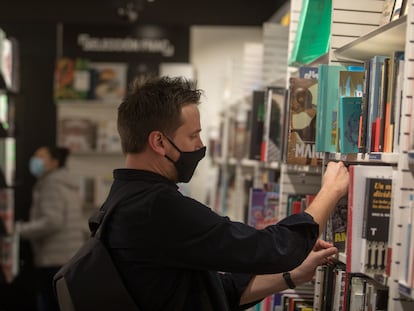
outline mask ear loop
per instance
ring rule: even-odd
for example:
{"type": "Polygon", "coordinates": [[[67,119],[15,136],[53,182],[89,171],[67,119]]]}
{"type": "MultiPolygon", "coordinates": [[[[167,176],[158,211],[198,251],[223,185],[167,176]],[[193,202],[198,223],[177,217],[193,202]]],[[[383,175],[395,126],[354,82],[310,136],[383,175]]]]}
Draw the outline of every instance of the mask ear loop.
{"type": "Polygon", "coordinates": [[[163,133],[162,133],[173,147],[181,154],[182,152],[169,137],[163,133]]]}
{"type": "MultiPolygon", "coordinates": [[[[175,145],[169,137],[162,132],[161,132],[162,134],[175,149],[181,154],[181,150],[175,145]]],[[[176,164],[176,162],[170,157],[166,154],[163,156],[168,159],[168,160],[174,164],[176,164]]],[[[161,134],[160,137],[161,142],[162,144],[161,134]]]]}

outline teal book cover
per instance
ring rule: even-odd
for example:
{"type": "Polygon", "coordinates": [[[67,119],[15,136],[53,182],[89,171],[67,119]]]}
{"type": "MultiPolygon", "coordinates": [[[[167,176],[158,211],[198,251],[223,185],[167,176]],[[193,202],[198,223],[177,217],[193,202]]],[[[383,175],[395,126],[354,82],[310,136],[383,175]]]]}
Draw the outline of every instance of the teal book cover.
{"type": "Polygon", "coordinates": [[[358,153],[359,149],[358,146],[359,126],[361,111],[362,97],[343,97],[340,99],[339,114],[339,137],[340,153],[358,153]]]}
{"type": "Polygon", "coordinates": [[[346,67],[334,65],[321,64],[318,69],[319,81],[318,85],[317,116],[316,122],[317,124],[316,131],[315,148],[317,152],[336,152],[337,148],[336,144],[338,107],[339,105],[339,75],[340,71],[346,70],[346,67]]]}

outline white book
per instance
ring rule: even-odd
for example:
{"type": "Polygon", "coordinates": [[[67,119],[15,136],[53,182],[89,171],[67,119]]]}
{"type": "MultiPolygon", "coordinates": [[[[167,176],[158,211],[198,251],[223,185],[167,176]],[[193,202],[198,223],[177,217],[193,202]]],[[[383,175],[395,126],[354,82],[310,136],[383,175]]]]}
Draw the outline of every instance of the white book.
{"type": "Polygon", "coordinates": [[[346,266],[347,272],[365,272],[364,265],[366,260],[367,252],[366,240],[362,238],[363,234],[363,222],[365,206],[366,188],[366,178],[379,178],[392,179],[393,171],[392,166],[354,165],[349,166],[350,178],[350,183],[348,195],[348,215],[347,234],[346,257],[346,266]]]}

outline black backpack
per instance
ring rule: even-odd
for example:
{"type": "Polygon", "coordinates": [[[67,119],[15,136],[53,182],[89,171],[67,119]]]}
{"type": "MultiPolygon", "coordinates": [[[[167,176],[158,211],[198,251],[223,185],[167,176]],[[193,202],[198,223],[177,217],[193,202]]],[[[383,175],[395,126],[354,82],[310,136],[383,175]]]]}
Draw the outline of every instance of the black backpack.
{"type": "Polygon", "coordinates": [[[97,310],[104,311],[109,310],[140,311],[125,287],[121,278],[117,270],[112,261],[111,257],[101,239],[101,234],[110,215],[114,208],[123,198],[136,192],[138,183],[131,182],[121,188],[108,200],[103,204],[102,208],[89,219],[89,225],[92,233],[91,236],[70,260],[64,265],[61,268],[54,277],[53,283],[54,289],[61,311],[84,311],[97,310]]]}

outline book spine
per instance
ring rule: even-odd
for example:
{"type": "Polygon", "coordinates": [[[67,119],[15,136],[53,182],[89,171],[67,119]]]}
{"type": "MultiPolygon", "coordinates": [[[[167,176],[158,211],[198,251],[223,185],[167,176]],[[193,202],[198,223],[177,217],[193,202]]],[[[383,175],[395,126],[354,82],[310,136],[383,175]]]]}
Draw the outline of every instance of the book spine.
{"type": "Polygon", "coordinates": [[[366,61],[364,64],[364,79],[363,92],[361,108],[361,113],[359,129],[359,133],[358,144],[359,152],[363,153],[367,152],[367,128],[369,105],[369,95],[370,73],[370,61],[366,61]]]}
{"type": "Polygon", "coordinates": [[[371,63],[370,68],[370,75],[369,98],[370,98],[369,105],[369,109],[367,127],[368,125],[367,146],[367,152],[371,152],[374,151],[375,141],[375,137],[380,134],[376,130],[376,121],[377,123],[379,104],[381,87],[380,89],[381,81],[381,67],[386,57],[384,56],[374,56],[371,63]]]}

